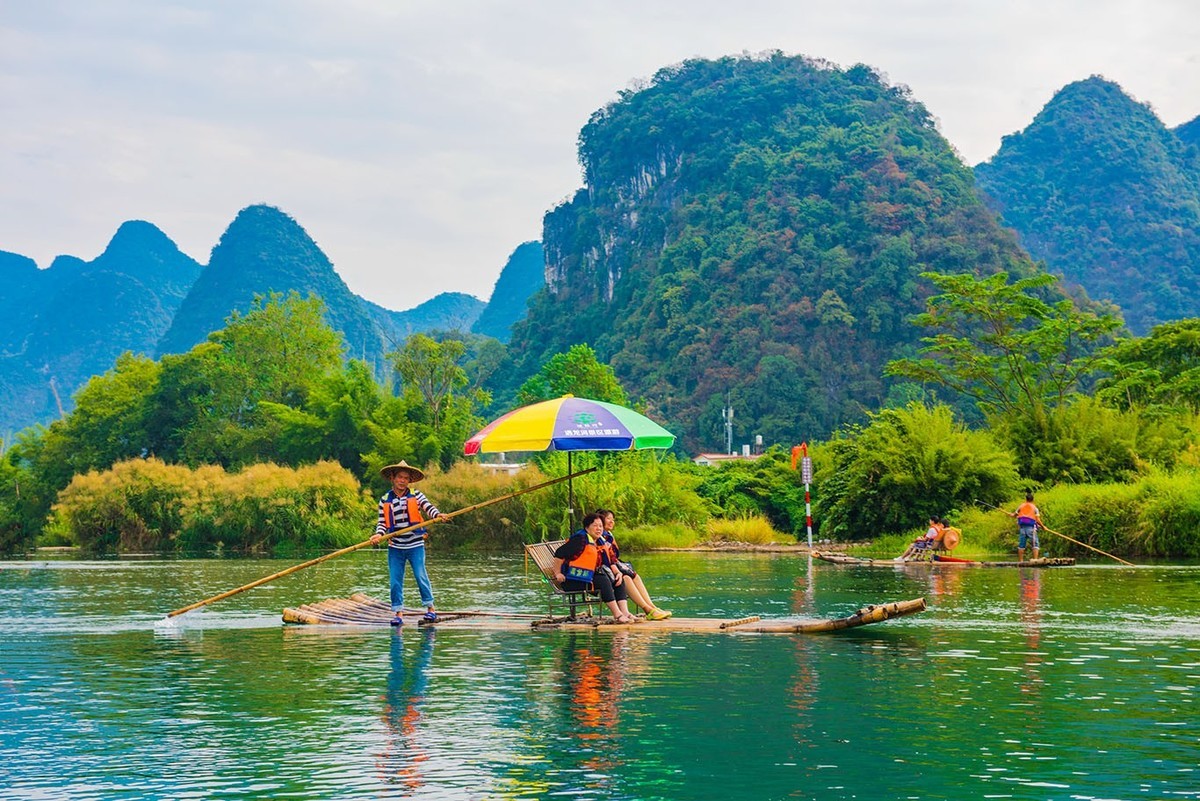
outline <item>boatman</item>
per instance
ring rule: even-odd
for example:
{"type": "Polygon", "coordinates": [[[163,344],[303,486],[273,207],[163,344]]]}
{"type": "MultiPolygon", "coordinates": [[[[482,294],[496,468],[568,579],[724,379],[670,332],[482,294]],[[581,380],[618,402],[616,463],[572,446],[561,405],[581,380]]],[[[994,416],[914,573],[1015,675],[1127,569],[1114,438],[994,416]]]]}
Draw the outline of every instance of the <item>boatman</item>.
{"type": "MultiPolygon", "coordinates": [[[[379,501],[377,527],[370,541],[377,544],[385,535],[441,516],[440,512],[422,492],[411,490],[410,485],[425,479],[425,473],[402,461],[382,468],[380,472],[392,484],[392,488],[379,501]]],[[[437,622],[433,593],[426,567],[425,539],[428,532],[423,528],[417,528],[389,539],[388,560],[390,583],[390,602],[394,615],[390,625],[403,626],[402,601],[405,564],[410,564],[419,589],[421,601],[426,608],[424,621],[437,622]]]]}
{"type": "Polygon", "coordinates": [[[1037,529],[1044,526],[1040,517],[1040,512],[1037,506],[1033,503],[1034,497],[1032,491],[1027,491],[1025,500],[1014,513],[1008,515],[1017,519],[1019,529],[1018,550],[1018,561],[1023,563],[1027,541],[1032,547],[1033,560],[1038,560],[1040,553],[1037,529]]]}

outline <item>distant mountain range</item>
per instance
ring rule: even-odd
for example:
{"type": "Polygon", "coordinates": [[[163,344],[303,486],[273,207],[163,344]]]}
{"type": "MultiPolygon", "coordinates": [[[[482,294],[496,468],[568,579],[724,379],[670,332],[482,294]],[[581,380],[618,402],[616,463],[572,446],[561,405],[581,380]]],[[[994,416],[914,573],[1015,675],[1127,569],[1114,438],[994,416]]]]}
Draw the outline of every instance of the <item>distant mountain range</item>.
{"type": "MultiPolygon", "coordinates": [[[[297,222],[276,208],[256,204],[241,211],[223,234],[206,267],[185,256],[165,234],[147,221],[123,223],[102,255],[90,262],[62,255],[43,271],[25,256],[0,251],[0,400],[0,438],[31,424],[48,421],[71,409],[71,395],[92,376],[109,370],[123,351],[155,356],[186,351],[223,325],[233,310],[248,310],[256,294],[295,292],[320,295],[327,307],[327,321],[346,337],[348,355],[382,366],[382,357],[415,331],[469,331],[486,307],[482,301],[463,293],[444,293],[407,311],[391,311],[353,294],[318,247],[297,222]]],[[[516,303],[511,292],[496,299],[503,308],[516,303]]],[[[502,326],[505,313],[492,315],[502,326]]],[[[528,285],[526,298],[539,283],[528,285]]]]}
{"type": "Polygon", "coordinates": [[[506,343],[510,340],[512,325],[525,317],[529,297],[544,285],[545,262],[542,244],[536,240],[522,244],[511,254],[496,283],[488,305],[479,316],[471,330],[475,333],[492,337],[506,343]]]}
{"type": "Polygon", "coordinates": [[[0,254],[0,274],[5,285],[0,300],[0,436],[35,422],[50,420],[71,407],[71,394],[91,376],[107,371],[123,351],[151,353],[202,270],[202,266],[180,252],[172,241],[151,224],[137,221],[123,224],[102,254],[90,262],[62,255],[43,271],[32,260],[13,254],[0,254]]]}
{"type": "Polygon", "coordinates": [[[1085,289],[1093,299],[1111,300],[1122,308],[1130,330],[1141,335],[1159,323],[1200,315],[1200,133],[1200,118],[1171,131],[1148,106],[1134,101],[1116,84],[1095,76],[1066,86],[1056,94],[1024,131],[1005,137],[997,155],[976,168],[977,181],[1004,222],[1017,231],[1022,245],[1048,268],[1085,289]]]}
{"type": "Polygon", "coordinates": [[[295,220],[274,207],[255,205],[242,210],[226,230],[210,256],[209,264],[200,274],[156,348],[157,355],[182,352],[205,340],[210,332],[220,328],[233,309],[246,310],[256,293],[297,291],[320,296],[327,306],[326,321],[345,336],[349,356],[369,359],[396,349],[405,337],[417,330],[469,330],[486,304],[463,293],[443,293],[414,310],[397,313],[355,296],[336,272],[328,258],[295,220]]]}
{"type": "Polygon", "coordinates": [[[495,398],[506,398],[552,354],[588,342],[631,392],[693,451],[723,444],[722,408],[735,408],[735,443],[762,432],[767,443],[817,438],[883,404],[911,398],[919,389],[883,379],[885,361],[915,352],[921,332],[909,323],[932,289],[918,276],[922,271],[1031,274],[1044,267],[1095,298],[1116,302],[1133,332],[1143,333],[1158,322],[1200,316],[1200,117],[1172,129],[1110,82],[1096,76],[1064,87],[1023,131],[1007,136],[995,156],[973,170],[962,163],[919,101],[863,64],[844,69],[818,60],[778,54],[690,61],[660,71],[651,82],[594,113],[579,138],[585,186],[545,216],[542,242],[524,242],[508,257],[488,305],[468,295],[447,292],[410,311],[392,311],[352,294],[302,226],[278,209],[254,205],[238,213],[203,267],[180,252],[166,235],[147,222],[127,222],[95,261],[61,256],[45,271],[23,256],[0,251],[0,436],[70,408],[70,394],[126,350],[153,355],[185,351],[222,326],[231,311],[248,309],[255,294],[294,291],[323,297],[331,324],[345,335],[348,355],[376,362],[414,331],[467,330],[510,342],[508,363],[493,379],[495,398]]]}

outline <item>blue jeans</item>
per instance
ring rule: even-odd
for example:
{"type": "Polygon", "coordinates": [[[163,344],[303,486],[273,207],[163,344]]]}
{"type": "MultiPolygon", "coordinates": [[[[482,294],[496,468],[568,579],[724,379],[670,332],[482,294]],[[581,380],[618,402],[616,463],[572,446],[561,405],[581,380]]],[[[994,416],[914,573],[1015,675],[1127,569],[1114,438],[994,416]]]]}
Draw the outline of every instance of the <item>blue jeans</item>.
{"type": "Polygon", "coordinates": [[[422,605],[430,608],[434,603],[433,592],[426,568],[426,548],[422,545],[414,548],[403,549],[387,547],[390,579],[390,601],[393,612],[402,609],[403,588],[406,563],[411,564],[419,589],[422,605]]]}
{"type": "Polygon", "coordinates": [[[1027,542],[1035,549],[1039,549],[1039,544],[1036,526],[1022,526],[1019,527],[1018,549],[1026,549],[1027,542]]]}

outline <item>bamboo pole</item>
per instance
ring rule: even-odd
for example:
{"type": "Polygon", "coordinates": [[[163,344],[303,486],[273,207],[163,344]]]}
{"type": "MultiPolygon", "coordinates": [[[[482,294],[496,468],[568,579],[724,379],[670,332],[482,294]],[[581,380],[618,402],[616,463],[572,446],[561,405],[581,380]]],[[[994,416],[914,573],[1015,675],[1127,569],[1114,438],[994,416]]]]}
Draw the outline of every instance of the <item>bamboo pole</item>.
{"type": "Polygon", "coordinates": [[[1039,524],[1039,527],[1050,533],[1115,560],[1127,566],[1135,566],[1134,564],[1102,550],[1089,545],[1052,529],[1043,525],[1039,524]]]}
{"type": "MultiPolygon", "coordinates": [[[[1054,530],[1039,522],[1038,527],[1049,533],[1053,534],[1078,545],[1110,558],[1127,566],[1137,566],[1132,563],[1109,553],[1054,530]]],[[[987,502],[976,501],[976,503],[987,506],[999,511],[1007,511],[987,502]]]]}
{"type": "MultiPolygon", "coordinates": [[[[370,539],[335,551],[272,574],[245,585],[219,594],[168,613],[166,617],[171,618],[280,578],[329,560],[375,544],[370,539]]],[[[393,537],[433,523],[446,521],[463,514],[540,489],[595,471],[595,466],[496,498],[459,509],[439,516],[431,520],[403,528],[382,537],[378,542],[383,542],[393,537]]]]}

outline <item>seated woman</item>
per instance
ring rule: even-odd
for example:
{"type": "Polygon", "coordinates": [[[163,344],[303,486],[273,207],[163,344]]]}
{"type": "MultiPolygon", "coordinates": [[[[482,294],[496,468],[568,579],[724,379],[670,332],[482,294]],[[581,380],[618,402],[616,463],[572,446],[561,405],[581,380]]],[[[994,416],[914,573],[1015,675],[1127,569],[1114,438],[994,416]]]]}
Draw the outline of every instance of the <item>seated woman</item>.
{"type": "Polygon", "coordinates": [[[612,510],[602,509],[596,512],[602,517],[604,530],[599,543],[607,563],[615,568],[625,579],[626,589],[629,599],[643,609],[648,620],[663,620],[672,616],[671,612],[660,608],[653,602],[642,578],[629,562],[620,560],[620,550],[612,533],[615,526],[615,514],[612,510]]]}
{"type": "Polygon", "coordinates": [[[614,581],[609,571],[603,563],[601,551],[597,543],[603,532],[603,523],[599,514],[591,513],[583,517],[583,529],[577,531],[555,551],[554,577],[568,591],[588,591],[598,595],[609,608],[617,622],[624,623],[636,622],[636,618],[629,613],[625,583],[623,580],[614,581]]]}
{"type": "Polygon", "coordinates": [[[924,535],[917,537],[901,557],[897,557],[895,561],[906,561],[913,557],[935,549],[944,534],[945,521],[937,516],[930,516],[929,521],[929,527],[924,535]]]}

